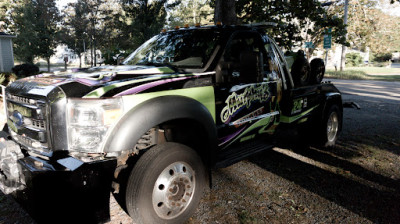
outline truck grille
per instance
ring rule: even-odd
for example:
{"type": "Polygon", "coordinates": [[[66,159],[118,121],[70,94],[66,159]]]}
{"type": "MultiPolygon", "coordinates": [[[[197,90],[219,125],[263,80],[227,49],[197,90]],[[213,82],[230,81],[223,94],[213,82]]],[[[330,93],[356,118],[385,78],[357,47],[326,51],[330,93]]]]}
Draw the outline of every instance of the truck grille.
{"type": "Polygon", "coordinates": [[[27,98],[26,97],[22,97],[9,94],[8,96],[8,100],[12,100],[12,101],[24,104],[33,105],[34,105],[38,102],[36,100],[27,98]]]}
{"type": "Polygon", "coordinates": [[[15,141],[26,147],[27,149],[31,149],[39,151],[48,151],[48,129],[46,120],[47,116],[46,111],[46,105],[44,101],[29,98],[10,94],[6,94],[7,102],[7,123],[9,127],[11,134],[15,141]]]}
{"type": "Polygon", "coordinates": [[[47,128],[46,127],[46,122],[43,120],[36,120],[32,119],[32,126],[36,128],[43,129],[47,128]]]}

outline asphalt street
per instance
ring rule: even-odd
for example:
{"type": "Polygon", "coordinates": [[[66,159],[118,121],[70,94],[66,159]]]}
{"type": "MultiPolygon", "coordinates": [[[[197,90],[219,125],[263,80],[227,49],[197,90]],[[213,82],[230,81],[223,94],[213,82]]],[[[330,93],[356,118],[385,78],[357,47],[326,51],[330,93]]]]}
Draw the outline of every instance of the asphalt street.
{"type": "Polygon", "coordinates": [[[400,63],[392,63],[391,66],[391,68],[400,68],[400,63]]]}
{"type": "Polygon", "coordinates": [[[400,82],[371,81],[363,80],[346,80],[330,79],[331,82],[341,91],[344,102],[354,102],[360,105],[361,109],[346,109],[344,112],[344,131],[343,135],[350,134],[352,133],[346,133],[346,130],[358,130],[364,132],[367,132],[369,136],[386,136],[400,142],[400,82]],[[351,129],[345,127],[352,127],[351,129]]]}

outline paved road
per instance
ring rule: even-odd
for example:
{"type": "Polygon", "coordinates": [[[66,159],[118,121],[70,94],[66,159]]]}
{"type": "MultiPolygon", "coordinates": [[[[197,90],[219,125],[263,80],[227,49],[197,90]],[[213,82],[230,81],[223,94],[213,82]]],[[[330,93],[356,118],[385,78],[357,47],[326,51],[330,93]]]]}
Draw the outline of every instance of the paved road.
{"type": "Polygon", "coordinates": [[[391,66],[391,68],[400,68],[400,63],[392,63],[391,66]]]}
{"type": "Polygon", "coordinates": [[[365,99],[366,97],[370,100],[375,100],[379,101],[395,103],[399,104],[400,100],[400,82],[371,81],[367,80],[346,80],[331,79],[327,80],[335,84],[338,88],[345,96],[344,98],[359,99],[365,99]]]}
{"type": "MultiPolygon", "coordinates": [[[[352,101],[357,103],[361,106],[361,110],[345,110],[344,120],[344,136],[346,133],[346,126],[363,127],[358,131],[368,132],[371,137],[378,135],[383,136],[387,136],[397,141],[400,141],[400,82],[369,81],[363,80],[341,80],[331,79],[330,81],[343,93],[343,101],[352,101]]],[[[350,130],[355,131],[352,127],[350,130]]]]}

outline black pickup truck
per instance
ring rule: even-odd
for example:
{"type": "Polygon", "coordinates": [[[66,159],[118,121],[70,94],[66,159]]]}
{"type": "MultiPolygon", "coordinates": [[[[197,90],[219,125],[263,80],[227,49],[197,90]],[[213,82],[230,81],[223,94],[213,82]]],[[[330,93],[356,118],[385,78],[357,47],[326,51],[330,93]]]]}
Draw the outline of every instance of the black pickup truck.
{"type": "Polygon", "coordinates": [[[109,219],[108,205],[111,191],[136,223],[182,223],[194,213],[204,190],[210,180],[211,169],[228,166],[262,150],[267,150],[273,147],[279,133],[281,129],[299,129],[303,136],[309,136],[319,144],[326,146],[334,145],[342,125],[342,102],[340,92],[331,83],[320,83],[324,69],[312,67],[301,72],[297,68],[290,71],[283,53],[271,37],[265,33],[266,25],[244,25],[240,26],[215,26],[183,28],[163,32],[147,41],[135,51],[120,66],[105,66],[53,74],[42,74],[15,81],[6,88],[5,99],[9,137],[0,143],[1,191],[15,196],[36,214],[45,212],[38,218],[68,214],[63,218],[57,218],[57,223],[65,221],[83,222],[80,216],[91,213],[94,220],[109,219]]]}

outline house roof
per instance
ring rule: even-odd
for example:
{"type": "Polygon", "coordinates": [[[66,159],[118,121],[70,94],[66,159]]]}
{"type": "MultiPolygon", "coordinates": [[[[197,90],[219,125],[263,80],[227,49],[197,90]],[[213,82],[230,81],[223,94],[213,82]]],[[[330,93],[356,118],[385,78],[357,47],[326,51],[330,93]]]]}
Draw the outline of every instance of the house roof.
{"type": "Polygon", "coordinates": [[[0,32],[0,37],[5,37],[14,38],[17,36],[7,34],[4,32],[0,32]]]}

